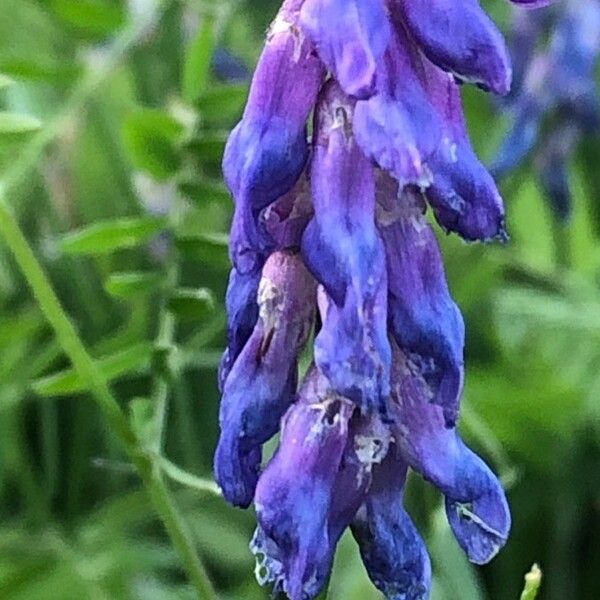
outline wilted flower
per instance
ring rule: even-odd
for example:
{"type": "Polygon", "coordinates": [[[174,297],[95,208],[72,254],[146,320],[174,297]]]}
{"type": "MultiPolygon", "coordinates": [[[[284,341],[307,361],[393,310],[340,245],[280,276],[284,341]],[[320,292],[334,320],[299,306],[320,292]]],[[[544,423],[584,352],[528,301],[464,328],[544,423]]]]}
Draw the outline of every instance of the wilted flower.
{"type": "Polygon", "coordinates": [[[513,90],[506,105],[512,124],[502,143],[492,164],[492,172],[498,177],[502,177],[519,166],[527,158],[532,155],[544,191],[556,216],[562,220],[568,219],[572,203],[568,177],[568,163],[583,135],[600,132],[599,100],[595,75],[598,56],[600,52],[600,3],[596,0],[559,0],[553,5],[540,11],[515,11],[510,44],[514,61],[515,74],[513,90]]]}
{"type": "Polygon", "coordinates": [[[244,117],[229,138],[223,170],[236,205],[230,244],[233,267],[227,295],[228,346],[221,365],[221,435],[215,459],[216,477],[228,501],[244,508],[254,501],[259,525],[250,546],[257,558],[257,578],[296,600],[316,598],[329,576],[337,541],[350,526],[372,581],[391,600],[423,600],[430,594],[431,568],[425,546],[401,502],[408,468],[414,469],[443,492],[450,527],[471,561],[485,564],[506,542],[510,526],[509,510],[500,483],[483,461],[465,446],[455,429],[464,379],[464,323],[450,294],[435,234],[425,215],[428,202],[440,226],[470,241],[504,239],[504,210],[496,185],[469,145],[457,81],[471,82],[487,90],[506,94],[512,74],[502,36],[475,0],[286,0],[270,31],[256,71],[244,117]],[[314,359],[297,390],[297,362],[314,327],[314,359]],[[266,466],[262,466],[262,446],[281,426],[280,446],[266,466]],[[315,112],[310,137],[307,120],[315,112]]]}

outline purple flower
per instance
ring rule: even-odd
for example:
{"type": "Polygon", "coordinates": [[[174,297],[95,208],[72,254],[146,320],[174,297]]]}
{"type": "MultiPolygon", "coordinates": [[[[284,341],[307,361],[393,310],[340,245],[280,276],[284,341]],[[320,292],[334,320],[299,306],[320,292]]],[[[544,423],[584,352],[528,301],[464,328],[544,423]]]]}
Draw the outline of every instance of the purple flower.
{"type": "Polygon", "coordinates": [[[386,11],[385,0],[305,0],[301,11],[300,24],[316,46],[322,61],[332,73],[342,89],[348,94],[358,98],[369,97],[374,92],[379,61],[385,51],[389,41],[391,30],[386,11]]]}
{"type": "Polygon", "coordinates": [[[463,352],[464,340],[464,326],[461,314],[451,296],[446,282],[441,255],[434,233],[424,217],[425,206],[422,199],[409,191],[403,193],[399,199],[397,185],[381,173],[380,184],[379,228],[383,238],[386,251],[389,286],[389,326],[392,337],[408,354],[433,391],[432,401],[442,407],[447,424],[452,427],[457,419],[464,376],[463,352]]]}
{"type": "MultiPolygon", "coordinates": [[[[500,178],[519,167],[522,162],[533,156],[533,164],[538,172],[542,186],[557,218],[565,222],[570,216],[572,202],[566,166],[584,135],[598,132],[600,128],[599,99],[595,76],[598,56],[600,52],[600,6],[596,0],[560,0],[553,7],[538,11],[515,11],[514,22],[510,43],[512,53],[518,67],[516,85],[505,107],[511,118],[511,125],[492,163],[492,173],[500,178]]],[[[542,6],[543,2],[521,3],[542,6]]]]}
{"type": "Polygon", "coordinates": [[[236,204],[231,240],[231,255],[235,266],[241,272],[255,270],[259,261],[257,255],[264,250],[265,243],[260,234],[257,222],[261,211],[291,189],[300,177],[308,156],[306,122],[324,77],[324,68],[314,53],[312,46],[297,26],[299,0],[287,0],[269,31],[266,45],[255,72],[243,118],[231,135],[226,147],[223,164],[225,178],[236,204]]]}
{"type": "MultiPolygon", "coordinates": [[[[402,495],[409,467],[434,484],[444,496],[449,525],[471,562],[488,562],[506,542],[511,522],[504,491],[489,467],[463,443],[456,430],[464,378],[464,323],[448,287],[436,235],[425,214],[429,205],[441,227],[469,241],[504,239],[504,209],[496,185],[469,143],[457,79],[504,95],[508,90],[511,69],[502,37],[475,0],[286,0],[270,31],[265,49],[258,64],[244,117],[231,134],[224,160],[224,173],[235,203],[230,242],[233,269],[227,294],[228,344],[221,367],[221,434],[215,458],[215,474],[227,500],[244,508],[254,501],[258,524],[250,549],[257,557],[257,579],[294,600],[312,600],[322,591],[330,573],[337,543],[347,527],[352,530],[370,578],[389,600],[426,600],[431,589],[431,568],[425,545],[403,506],[402,495]],[[299,357],[314,325],[314,362],[303,376],[298,375],[299,357]],[[279,447],[266,466],[262,466],[262,445],[280,430],[279,447]],[[308,115],[314,111],[313,127],[307,128],[308,115]]],[[[560,144],[548,148],[547,171],[562,157],[560,144]]],[[[528,115],[531,133],[537,126],[537,103],[528,115]]],[[[564,185],[559,172],[554,172],[556,189],[564,185]]]]}
{"type": "Polygon", "coordinates": [[[298,356],[309,335],[314,319],[315,285],[298,255],[290,252],[276,252],[266,261],[260,281],[257,300],[259,315],[252,332],[224,382],[220,413],[221,435],[215,457],[215,470],[218,482],[226,498],[233,504],[246,507],[252,502],[261,459],[261,445],[276,433],[280,419],[294,398],[296,389],[298,356]]]}
{"type": "Polygon", "coordinates": [[[461,104],[459,89],[453,79],[432,65],[429,65],[424,75],[432,101],[443,121],[441,142],[430,161],[431,168],[434,174],[432,183],[425,191],[427,199],[433,208],[437,220],[444,229],[457,233],[467,241],[506,240],[506,234],[504,228],[504,209],[502,199],[492,178],[475,154],[469,140],[461,104]]]}
{"type": "Polygon", "coordinates": [[[375,224],[375,186],[372,166],[360,150],[352,133],[353,102],[333,83],[325,87],[317,107],[311,173],[312,194],[315,213],[303,236],[302,252],[308,268],[321,285],[319,305],[323,326],[315,341],[315,360],[318,367],[331,382],[336,391],[355,401],[364,410],[379,409],[385,412],[385,404],[389,391],[389,374],[391,355],[387,338],[387,284],[384,248],[375,224]]]}
{"type": "Polygon", "coordinates": [[[430,402],[430,388],[410,360],[399,348],[395,347],[393,380],[394,411],[395,420],[392,431],[402,457],[407,464],[439,488],[445,496],[446,510],[449,522],[458,541],[472,562],[483,565],[494,557],[507,540],[511,522],[508,506],[501,484],[485,463],[464,444],[455,429],[447,427],[441,409],[430,402]]]}
{"type": "Polygon", "coordinates": [[[502,35],[480,6],[478,0],[392,0],[392,6],[398,11],[409,30],[422,49],[427,58],[444,70],[449,72],[461,80],[476,84],[485,89],[500,94],[505,94],[509,91],[511,79],[510,59],[502,35]]]}
{"type": "Polygon", "coordinates": [[[330,570],[336,543],[344,527],[329,527],[335,511],[335,484],[349,436],[349,424],[354,408],[351,402],[332,393],[325,379],[316,369],[312,369],[300,391],[299,399],[289,411],[283,423],[280,447],[260,478],[256,492],[255,503],[259,528],[253,544],[253,552],[263,554],[262,562],[266,580],[272,582],[293,600],[316,597],[324,585],[330,570]]]}
{"type": "Polygon", "coordinates": [[[431,578],[431,566],[424,542],[402,504],[402,498],[408,467],[399,455],[396,447],[392,445],[383,463],[374,466],[372,484],[361,508],[357,513],[351,527],[370,577],[376,586],[391,600],[424,600],[429,597],[431,578]]]}
{"type": "Polygon", "coordinates": [[[430,184],[432,174],[425,164],[440,143],[441,124],[420,77],[423,59],[415,45],[411,42],[403,28],[397,28],[379,65],[376,92],[372,98],[357,103],[354,128],[357,140],[364,153],[380,167],[391,174],[403,185],[413,183],[423,188],[430,184]]]}

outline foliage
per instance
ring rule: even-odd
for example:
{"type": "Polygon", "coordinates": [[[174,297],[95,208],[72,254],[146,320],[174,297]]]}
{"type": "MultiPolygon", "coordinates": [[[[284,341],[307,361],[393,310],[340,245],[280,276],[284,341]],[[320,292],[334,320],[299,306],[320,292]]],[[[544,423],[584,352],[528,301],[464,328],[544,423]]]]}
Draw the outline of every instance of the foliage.
{"type": "MultiPolygon", "coordinates": [[[[210,484],[212,453],[216,439],[218,395],[215,372],[224,340],[223,296],[229,267],[226,246],[231,204],[220,178],[220,157],[227,132],[241,113],[247,85],[216,80],[209,61],[217,44],[253,62],[275,1],[256,2],[75,0],[4,0],[0,28],[0,182],[10,205],[92,359],[90,369],[108,383],[131,428],[163,475],[221,600],[268,598],[255,582],[248,545],[253,517],[225,506],[210,484]]],[[[545,575],[538,599],[600,598],[599,568],[600,428],[600,220],[597,141],[590,139],[572,169],[576,206],[568,229],[555,225],[529,172],[517,173],[505,186],[512,242],[504,247],[468,246],[441,234],[452,289],[466,317],[468,330],[466,399],[462,425],[466,437],[488,458],[509,485],[515,528],[508,546],[492,565],[478,570],[464,561],[439,514],[438,497],[418,478],[410,480],[409,507],[428,539],[435,570],[434,600],[514,600],[521,594],[523,574],[538,561],[545,575]]],[[[194,598],[195,593],[120,440],[89,393],[96,385],[73,365],[2,238],[0,252],[0,597],[10,599],[194,598]]],[[[351,538],[345,537],[338,554],[328,598],[362,600],[379,597],[368,582],[351,538]]],[[[471,130],[482,154],[489,156],[504,127],[482,92],[465,91],[471,130]]]]}

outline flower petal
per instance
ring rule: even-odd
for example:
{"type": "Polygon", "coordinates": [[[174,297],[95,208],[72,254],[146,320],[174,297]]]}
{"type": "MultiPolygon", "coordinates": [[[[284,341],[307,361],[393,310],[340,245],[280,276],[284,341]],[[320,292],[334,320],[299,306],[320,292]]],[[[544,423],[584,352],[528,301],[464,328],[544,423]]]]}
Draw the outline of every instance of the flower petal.
{"type": "Polygon", "coordinates": [[[397,449],[392,445],[387,456],[381,464],[374,467],[372,485],[365,501],[352,524],[352,532],[359,545],[362,558],[371,579],[377,588],[382,591],[388,600],[427,600],[431,586],[431,565],[424,542],[403,507],[402,498],[407,470],[407,466],[397,455],[397,449]]]}
{"type": "Polygon", "coordinates": [[[402,20],[416,40],[427,57],[438,66],[461,80],[477,84],[481,87],[499,94],[505,94],[510,90],[511,74],[510,58],[502,34],[480,6],[478,0],[394,0],[393,4],[402,20]]]}
{"type": "Polygon", "coordinates": [[[426,161],[440,143],[441,122],[427,95],[421,79],[422,59],[418,50],[402,29],[393,33],[390,44],[378,67],[377,74],[377,92],[371,99],[357,102],[354,119],[354,129],[357,141],[367,156],[392,175],[402,184],[412,183],[424,187],[428,185],[431,175],[426,166],[426,161]]]}
{"type": "Polygon", "coordinates": [[[394,208],[387,210],[380,206],[380,230],[386,250],[389,287],[388,305],[390,330],[396,342],[418,367],[433,392],[433,401],[443,408],[446,423],[450,426],[454,425],[457,417],[464,376],[463,348],[464,344],[464,324],[459,309],[451,297],[446,280],[442,258],[435,236],[424,215],[422,200],[409,191],[404,192],[398,201],[396,188],[389,199],[394,208]]]}
{"type": "Polygon", "coordinates": [[[384,0],[306,0],[300,12],[300,23],[314,43],[322,60],[333,74],[340,86],[347,94],[359,98],[369,97],[374,91],[376,77],[377,65],[387,46],[390,35],[390,27],[384,0]]]}
{"type": "Polygon", "coordinates": [[[310,186],[306,177],[302,177],[293,189],[264,210],[261,216],[261,225],[272,240],[274,247],[279,249],[288,248],[300,248],[302,236],[307,225],[314,213],[312,205],[310,186]]]}
{"type": "Polygon", "coordinates": [[[578,127],[573,122],[568,122],[551,133],[541,149],[536,161],[541,183],[553,211],[557,218],[564,222],[568,221],[571,214],[572,204],[572,195],[570,189],[568,173],[568,160],[580,138],[581,134],[578,127]]]}
{"type": "Polygon", "coordinates": [[[257,296],[261,275],[260,270],[242,274],[234,268],[230,274],[225,302],[228,318],[228,345],[222,358],[219,370],[219,382],[221,391],[234,363],[250,337],[258,319],[258,311],[257,296]]]}
{"type": "MultiPolygon", "coordinates": [[[[299,249],[304,230],[313,213],[310,198],[310,190],[306,178],[302,177],[294,188],[271,205],[260,215],[259,226],[265,241],[265,252],[247,253],[245,257],[254,256],[254,266],[241,273],[235,267],[231,273],[226,298],[226,305],[228,317],[228,346],[224,354],[219,371],[219,380],[221,389],[236,359],[252,333],[258,317],[257,293],[262,269],[268,254],[276,250],[299,249]]],[[[235,227],[230,237],[236,237],[235,227]]]]}
{"type": "Polygon", "coordinates": [[[515,4],[527,9],[531,9],[543,7],[552,4],[555,0],[510,0],[515,4]]]}
{"type": "Polygon", "coordinates": [[[384,249],[375,225],[375,193],[372,166],[359,149],[351,132],[352,104],[334,83],[325,89],[317,109],[315,143],[311,169],[311,180],[315,213],[303,236],[302,252],[309,270],[323,286],[318,295],[323,326],[315,342],[315,362],[337,392],[353,400],[365,411],[376,409],[383,410],[389,393],[389,368],[391,356],[387,336],[387,286],[384,249]]]}
{"type": "Polygon", "coordinates": [[[258,294],[259,318],[251,336],[241,352],[224,384],[220,413],[221,436],[215,457],[216,478],[227,500],[236,505],[247,507],[252,500],[261,458],[260,448],[278,429],[280,419],[289,406],[296,392],[298,354],[306,341],[314,320],[315,284],[298,255],[287,252],[276,252],[266,261],[258,294]]]}
{"type": "Polygon", "coordinates": [[[276,590],[284,590],[291,600],[308,600],[316,597],[326,582],[330,571],[337,539],[330,534],[329,522],[336,481],[349,435],[349,421],[355,408],[348,400],[333,394],[325,378],[313,367],[299,393],[300,397],[285,416],[279,448],[261,476],[257,485],[255,503],[259,528],[252,545],[253,552],[258,555],[264,583],[273,582],[276,590]]]}
{"type": "Polygon", "coordinates": [[[449,75],[445,74],[433,65],[429,65],[426,75],[426,80],[430,96],[443,120],[444,128],[443,142],[428,162],[434,175],[432,183],[425,191],[427,199],[433,208],[437,220],[446,230],[455,232],[468,241],[487,241],[495,239],[505,240],[504,219],[505,215],[502,199],[491,176],[476,156],[469,141],[462,109],[459,88],[449,75]]]}
{"type": "Polygon", "coordinates": [[[289,2],[284,5],[270,30],[266,45],[255,72],[244,116],[231,134],[226,147],[223,163],[224,176],[236,203],[231,253],[233,262],[241,272],[256,268],[255,253],[264,249],[264,242],[257,227],[259,212],[291,189],[301,175],[308,156],[306,121],[312,109],[324,77],[324,68],[313,52],[312,46],[301,34],[296,25],[297,15],[289,11],[289,2]]]}
{"type": "Polygon", "coordinates": [[[511,524],[509,509],[501,484],[486,464],[465,445],[455,429],[446,427],[441,409],[429,402],[430,392],[426,383],[414,369],[405,355],[395,346],[393,370],[393,395],[396,423],[393,429],[394,437],[404,460],[444,493],[447,516],[452,529],[459,543],[471,561],[481,565],[492,559],[506,542],[511,524]]]}
{"type": "Polygon", "coordinates": [[[543,114],[542,110],[538,103],[527,97],[522,97],[517,100],[513,106],[515,117],[514,123],[504,138],[490,166],[491,173],[498,178],[502,177],[520,165],[534,149],[538,140],[543,114]]]}

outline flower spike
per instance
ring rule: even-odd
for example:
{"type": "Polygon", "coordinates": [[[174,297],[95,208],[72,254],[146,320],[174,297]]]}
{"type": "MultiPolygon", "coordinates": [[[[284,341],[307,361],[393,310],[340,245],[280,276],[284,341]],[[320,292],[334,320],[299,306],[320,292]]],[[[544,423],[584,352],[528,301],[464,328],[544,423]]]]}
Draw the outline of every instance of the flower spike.
{"type": "MultiPolygon", "coordinates": [[[[471,146],[461,104],[459,80],[503,95],[508,91],[511,69],[502,37],[476,0],[286,0],[271,28],[256,70],[244,116],[228,140],[222,169],[236,206],[229,239],[233,268],[227,293],[228,345],[221,366],[221,433],[215,457],[215,473],[227,501],[243,508],[254,502],[258,524],[250,547],[257,561],[256,578],[292,600],[313,600],[322,591],[330,574],[337,543],[350,526],[370,578],[388,600],[428,600],[431,587],[431,566],[423,541],[403,505],[402,496],[409,466],[435,485],[444,496],[449,525],[471,562],[487,563],[507,541],[511,517],[502,487],[488,466],[466,446],[456,431],[464,380],[464,322],[446,282],[440,248],[426,214],[428,205],[441,227],[469,241],[505,240],[503,203],[495,183],[471,146]],[[297,367],[314,324],[315,336],[311,367],[299,379],[297,367]],[[266,466],[262,466],[262,445],[280,430],[279,447],[266,466]],[[312,112],[313,128],[306,126],[312,112]]],[[[553,94],[543,94],[530,101],[512,152],[526,154],[534,144],[553,94]]],[[[565,197],[564,171],[557,168],[572,136],[564,136],[549,145],[542,159],[546,185],[553,195],[565,197]]],[[[583,40],[573,40],[572,72],[584,83],[593,57],[583,40]]],[[[591,88],[583,83],[574,106],[582,123],[593,123],[596,115],[591,88]]],[[[534,79],[518,68],[517,80],[536,90],[534,79]]],[[[543,0],[522,0],[521,5],[541,5],[543,0]]]]}

